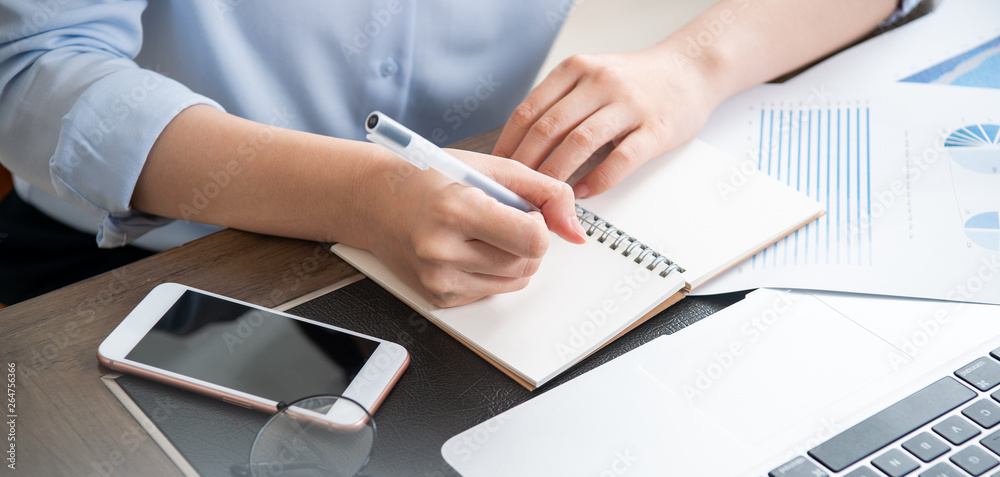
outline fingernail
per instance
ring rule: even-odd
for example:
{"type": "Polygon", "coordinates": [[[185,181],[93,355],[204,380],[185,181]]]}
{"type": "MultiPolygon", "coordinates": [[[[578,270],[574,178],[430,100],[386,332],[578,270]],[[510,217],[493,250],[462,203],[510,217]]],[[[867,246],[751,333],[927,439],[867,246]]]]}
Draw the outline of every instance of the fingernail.
{"type": "Polygon", "coordinates": [[[571,224],[571,228],[576,232],[577,236],[586,241],[586,234],[584,229],[578,218],[575,215],[567,217],[567,219],[571,224]]]}
{"type": "Polygon", "coordinates": [[[588,197],[590,193],[589,187],[585,184],[577,184],[574,188],[574,193],[576,198],[580,199],[588,197]]]}

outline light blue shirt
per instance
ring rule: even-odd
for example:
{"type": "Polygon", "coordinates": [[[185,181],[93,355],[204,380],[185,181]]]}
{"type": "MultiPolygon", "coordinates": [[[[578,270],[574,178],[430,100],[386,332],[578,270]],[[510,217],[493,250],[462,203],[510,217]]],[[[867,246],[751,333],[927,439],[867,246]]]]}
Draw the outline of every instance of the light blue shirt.
{"type": "MultiPolygon", "coordinates": [[[[0,0],[0,160],[17,178],[16,189],[21,196],[50,215],[82,231],[95,232],[99,246],[114,247],[132,243],[154,249],[164,249],[217,229],[181,221],[138,238],[172,221],[132,210],[129,201],[147,154],[166,124],[184,108],[203,103],[260,123],[362,141],[367,113],[379,109],[439,144],[447,144],[502,125],[519,102],[526,96],[570,5],[570,0],[432,1],[392,0],[195,0],[125,1],[73,0],[0,0]]],[[[246,152],[251,155],[256,144],[247,144],[246,152]]]]}
{"type": "MultiPolygon", "coordinates": [[[[79,230],[94,233],[101,248],[132,244],[159,251],[218,229],[133,211],[129,201],[149,150],[165,126],[182,110],[194,104],[206,104],[260,123],[361,141],[364,117],[373,110],[381,110],[438,144],[447,144],[501,125],[528,91],[573,0],[370,0],[159,0],[147,5],[147,1],[55,0],[0,0],[0,162],[14,173],[17,194],[47,214],[79,230]]],[[[191,205],[214,190],[206,178],[206,189],[191,191],[191,205]]],[[[920,0],[904,0],[902,11],[911,8],[920,0]]],[[[245,152],[252,155],[255,144],[246,144],[245,152]]]]}

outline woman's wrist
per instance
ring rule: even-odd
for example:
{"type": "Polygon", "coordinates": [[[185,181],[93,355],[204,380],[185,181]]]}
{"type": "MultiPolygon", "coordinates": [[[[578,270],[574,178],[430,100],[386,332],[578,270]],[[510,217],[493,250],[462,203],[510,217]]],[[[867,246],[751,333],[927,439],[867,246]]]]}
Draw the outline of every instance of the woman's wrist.
{"type": "Polygon", "coordinates": [[[739,91],[732,84],[733,74],[730,70],[730,63],[719,48],[703,47],[692,38],[684,36],[683,30],[650,48],[649,51],[662,61],[666,69],[666,78],[679,79],[684,83],[699,110],[712,111],[727,98],[739,91]]]}

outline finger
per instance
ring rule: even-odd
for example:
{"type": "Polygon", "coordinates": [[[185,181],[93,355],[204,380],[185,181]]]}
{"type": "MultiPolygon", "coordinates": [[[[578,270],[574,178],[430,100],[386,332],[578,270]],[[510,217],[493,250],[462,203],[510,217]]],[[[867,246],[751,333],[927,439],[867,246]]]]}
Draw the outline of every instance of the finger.
{"type": "Polygon", "coordinates": [[[458,198],[460,204],[466,204],[462,220],[457,221],[458,230],[464,237],[482,241],[517,257],[531,259],[541,258],[548,248],[549,236],[543,217],[537,212],[526,213],[497,201],[478,189],[463,186],[459,192],[463,197],[458,198]]]}
{"type": "Polygon", "coordinates": [[[511,157],[530,129],[548,110],[575,88],[579,76],[573,71],[564,67],[557,67],[537,86],[533,89],[525,99],[513,112],[504,127],[492,154],[497,156],[509,158],[511,157]]]}
{"type": "Polygon", "coordinates": [[[548,157],[551,152],[563,141],[567,134],[604,105],[604,98],[593,94],[589,94],[577,89],[570,93],[558,102],[544,114],[530,127],[524,138],[518,146],[511,158],[528,166],[533,169],[538,169],[548,157]]]}
{"type": "Polygon", "coordinates": [[[581,179],[573,188],[577,198],[584,198],[600,194],[618,183],[644,163],[659,153],[659,142],[654,134],[645,128],[638,128],[623,139],[600,165],[581,179]]]}
{"type": "Polygon", "coordinates": [[[426,283],[424,289],[424,296],[434,305],[440,307],[449,307],[458,306],[473,302],[487,296],[517,291],[526,287],[529,282],[530,278],[511,278],[460,272],[455,274],[450,283],[458,286],[445,285],[440,289],[436,284],[426,283]]]}
{"type": "Polygon", "coordinates": [[[564,239],[573,243],[585,243],[587,238],[576,216],[573,190],[568,184],[537,172],[515,161],[495,161],[489,165],[489,175],[498,182],[538,207],[541,211],[547,228],[564,239]]]}
{"type": "Polygon", "coordinates": [[[562,181],[570,177],[583,163],[605,144],[614,139],[628,134],[638,125],[637,118],[630,108],[621,103],[613,103],[600,109],[574,128],[556,148],[551,155],[537,171],[562,181]]]}
{"type": "Polygon", "coordinates": [[[464,272],[510,278],[522,278],[534,275],[541,263],[541,258],[530,259],[517,256],[496,247],[491,244],[478,240],[469,240],[455,252],[454,265],[464,272]]]}

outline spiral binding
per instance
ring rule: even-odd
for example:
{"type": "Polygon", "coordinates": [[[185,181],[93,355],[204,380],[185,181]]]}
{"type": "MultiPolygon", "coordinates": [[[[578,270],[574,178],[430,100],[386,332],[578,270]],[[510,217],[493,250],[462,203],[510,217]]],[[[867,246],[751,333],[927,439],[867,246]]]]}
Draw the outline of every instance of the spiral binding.
{"type": "Polygon", "coordinates": [[[576,205],[575,207],[576,215],[583,225],[588,236],[598,234],[597,239],[599,243],[604,243],[610,239],[613,240],[609,246],[612,251],[624,246],[622,256],[629,257],[635,254],[634,263],[642,264],[646,259],[653,258],[645,268],[652,271],[663,264],[664,268],[659,274],[662,278],[675,271],[683,274],[684,268],[641,242],[588,210],[576,205]]]}

